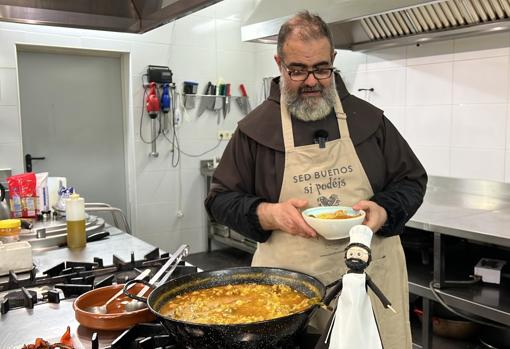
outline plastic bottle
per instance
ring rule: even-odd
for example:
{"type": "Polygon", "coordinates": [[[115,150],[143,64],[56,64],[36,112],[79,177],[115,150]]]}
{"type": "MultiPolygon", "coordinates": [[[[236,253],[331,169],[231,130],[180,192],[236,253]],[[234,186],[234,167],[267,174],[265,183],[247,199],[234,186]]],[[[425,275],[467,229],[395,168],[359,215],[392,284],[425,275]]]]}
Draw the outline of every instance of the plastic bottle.
{"type": "Polygon", "coordinates": [[[8,219],[4,220],[0,220],[0,242],[13,242],[19,240],[19,236],[21,229],[21,223],[20,219],[8,219]]]}
{"type": "Polygon", "coordinates": [[[78,193],[73,193],[66,201],[66,212],[67,234],[67,244],[69,248],[80,248],[86,246],[85,214],[85,208],[84,199],[80,197],[78,193]]]}

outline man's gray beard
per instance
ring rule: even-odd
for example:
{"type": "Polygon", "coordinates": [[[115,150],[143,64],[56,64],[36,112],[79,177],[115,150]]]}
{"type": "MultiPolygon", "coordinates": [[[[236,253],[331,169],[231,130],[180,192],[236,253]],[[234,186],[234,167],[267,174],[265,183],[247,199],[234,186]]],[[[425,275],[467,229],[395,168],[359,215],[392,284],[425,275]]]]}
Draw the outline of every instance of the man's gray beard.
{"type": "MultiPolygon", "coordinates": [[[[281,94],[284,96],[289,112],[298,119],[306,122],[311,121],[315,121],[323,119],[330,113],[335,104],[336,88],[334,79],[332,79],[330,86],[322,88],[322,96],[312,97],[303,97],[300,93],[301,88],[297,91],[291,91],[286,87],[283,77],[280,81],[280,86],[281,94]]],[[[319,83],[317,86],[321,86],[319,83]]]]}

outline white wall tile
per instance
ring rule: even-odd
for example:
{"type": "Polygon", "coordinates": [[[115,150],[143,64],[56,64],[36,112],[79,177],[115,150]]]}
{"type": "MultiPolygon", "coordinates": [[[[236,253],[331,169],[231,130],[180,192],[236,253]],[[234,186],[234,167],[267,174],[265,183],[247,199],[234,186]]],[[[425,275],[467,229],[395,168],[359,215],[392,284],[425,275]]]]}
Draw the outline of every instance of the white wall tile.
{"type": "Polygon", "coordinates": [[[0,168],[12,168],[12,174],[19,174],[24,172],[23,164],[22,145],[20,141],[16,143],[0,143],[0,168]]]}
{"type": "MultiPolygon", "coordinates": [[[[237,88],[232,91],[232,95],[239,95],[238,85],[242,83],[246,84],[248,83],[252,83],[255,78],[254,71],[249,67],[254,67],[254,57],[252,53],[243,51],[218,50],[218,55],[222,58],[218,60],[218,75],[226,81],[232,82],[232,86],[237,86],[237,88]]],[[[247,90],[248,95],[254,94],[254,91],[247,90]]]]}
{"type": "Polygon", "coordinates": [[[423,105],[450,104],[452,100],[452,63],[439,63],[433,64],[407,67],[406,96],[406,105],[423,105]]]}
{"type": "Polygon", "coordinates": [[[175,25],[175,31],[174,35],[175,39],[172,43],[173,45],[192,46],[196,46],[208,49],[216,49],[215,27],[216,27],[214,18],[207,17],[203,16],[193,15],[184,17],[178,20],[175,25]]]}
{"type": "Polygon", "coordinates": [[[501,33],[479,36],[463,38],[454,40],[454,59],[457,60],[473,59],[498,56],[508,56],[510,43],[510,34],[506,32],[507,33],[501,33]]]}
{"type": "Polygon", "coordinates": [[[188,154],[193,156],[184,155],[184,153],[181,157],[181,165],[184,170],[199,170],[200,166],[200,160],[211,159],[221,156],[228,142],[224,141],[219,142],[216,138],[209,140],[205,140],[198,142],[191,140],[187,140],[183,138],[181,141],[181,149],[188,154]]]}
{"type": "Polygon", "coordinates": [[[16,68],[16,42],[25,42],[25,33],[21,31],[0,31],[0,68],[16,68]]]}
{"type": "Polygon", "coordinates": [[[143,172],[138,176],[137,187],[137,203],[140,205],[154,204],[171,203],[176,202],[176,196],[174,192],[176,185],[174,184],[178,182],[178,175],[177,170],[169,170],[167,171],[147,171],[143,172]]]}
{"type": "Polygon", "coordinates": [[[172,45],[170,59],[170,68],[174,74],[174,81],[176,82],[178,91],[182,92],[182,82],[185,80],[192,80],[199,83],[198,89],[199,93],[203,93],[203,90],[209,80],[214,84],[216,84],[219,77],[217,67],[217,55],[216,50],[210,48],[192,47],[193,46],[185,47],[172,45]]]}
{"type": "Polygon", "coordinates": [[[147,42],[165,44],[171,44],[175,38],[175,28],[177,20],[171,22],[142,34],[134,34],[132,39],[147,42]]]}
{"type": "Polygon", "coordinates": [[[374,88],[373,92],[368,93],[367,97],[368,97],[367,101],[377,106],[381,105],[388,106],[396,106],[405,104],[405,94],[406,90],[405,86],[406,80],[406,72],[404,67],[400,69],[383,70],[371,71],[367,71],[365,79],[366,88],[374,88]]]}
{"type": "Polygon", "coordinates": [[[505,150],[482,150],[474,148],[451,148],[451,173],[452,177],[478,179],[485,179],[499,181],[503,181],[505,177],[504,173],[505,169],[505,150]]]}
{"type": "Polygon", "coordinates": [[[474,105],[470,104],[453,106],[452,143],[452,147],[475,147],[479,149],[490,148],[505,148],[507,109],[507,104],[492,104],[474,105]]]}
{"type": "Polygon", "coordinates": [[[418,158],[426,170],[428,175],[437,176],[450,176],[450,147],[436,147],[420,146],[416,146],[410,145],[418,158]]]}
{"type": "Polygon", "coordinates": [[[269,45],[259,44],[255,49],[255,76],[260,78],[265,77],[273,77],[280,75],[276,62],[275,64],[274,56],[276,53],[276,45],[269,45]]]}
{"type": "Polygon", "coordinates": [[[452,61],[453,57],[453,40],[446,40],[448,41],[432,42],[428,43],[426,42],[419,45],[420,46],[415,45],[407,46],[407,65],[414,65],[429,64],[452,61]]]}
{"type": "Polygon", "coordinates": [[[190,15],[193,16],[197,16],[210,18],[215,19],[216,17],[216,9],[218,5],[218,3],[217,3],[210,6],[208,6],[190,15]]]}
{"type": "Polygon", "coordinates": [[[242,50],[253,51],[258,44],[254,43],[246,42],[241,42],[241,22],[234,20],[229,20],[217,19],[216,22],[216,33],[215,31],[217,47],[222,49],[233,50],[242,50]]]}
{"type": "Polygon", "coordinates": [[[506,151],[505,156],[505,182],[510,183],[510,152],[508,151],[506,151]]]}
{"type": "Polygon", "coordinates": [[[508,56],[503,57],[498,57],[454,62],[453,89],[453,104],[468,103],[506,103],[508,96],[509,68],[508,56]]]}
{"type": "Polygon", "coordinates": [[[254,8],[255,2],[254,0],[223,0],[214,6],[216,13],[216,18],[221,19],[244,21],[254,8]]]}
{"type": "Polygon", "coordinates": [[[184,229],[174,230],[145,231],[135,236],[147,242],[159,247],[163,250],[172,252],[177,250],[181,244],[188,244],[191,253],[204,252],[207,248],[207,231],[205,225],[201,228],[184,229]]]}
{"type": "Polygon", "coordinates": [[[158,44],[154,44],[138,42],[133,42],[130,56],[131,62],[131,71],[133,75],[143,74],[146,73],[148,65],[158,65],[169,66],[170,60],[170,53],[173,48],[169,45],[158,44]]]}
{"type": "MultiPolygon", "coordinates": [[[[139,74],[131,76],[132,88],[132,106],[138,108],[140,108],[145,105],[144,91],[145,89],[142,83],[142,74],[139,74]]],[[[138,121],[138,117],[139,113],[135,113],[136,118],[138,121]]],[[[147,92],[149,91],[145,92],[145,96],[146,98],[146,93],[149,93],[147,92]]],[[[144,81],[146,81],[146,78],[144,77],[144,81]]],[[[136,125],[138,128],[138,123],[136,125]]]]}
{"type": "Polygon", "coordinates": [[[348,50],[336,50],[336,55],[334,63],[334,66],[342,72],[344,73],[353,72],[364,71],[366,70],[367,56],[366,54],[359,52],[352,51],[348,50]]]}
{"type": "Polygon", "coordinates": [[[88,37],[81,37],[81,43],[82,47],[89,49],[93,49],[105,51],[124,52],[131,52],[131,42],[128,41],[114,40],[104,38],[88,37]]]}
{"type": "Polygon", "coordinates": [[[5,105],[16,106],[18,103],[18,89],[16,69],[12,68],[0,68],[0,105],[5,105]]]}
{"type": "Polygon", "coordinates": [[[21,142],[20,116],[19,115],[17,106],[0,106],[0,143],[10,143],[21,142]]]}
{"type": "Polygon", "coordinates": [[[384,111],[384,114],[398,130],[401,134],[405,136],[406,134],[405,108],[406,107],[400,106],[377,106],[384,111]]]}
{"type": "Polygon", "coordinates": [[[510,105],[507,105],[507,111],[506,130],[506,147],[507,151],[510,151],[510,105]]]}
{"type": "Polygon", "coordinates": [[[450,147],[451,121],[451,106],[447,105],[437,105],[435,106],[427,106],[407,107],[405,112],[406,128],[406,138],[408,142],[414,145],[423,146],[450,147]]]}
{"type": "Polygon", "coordinates": [[[397,47],[391,48],[378,50],[367,53],[367,70],[390,69],[400,68],[405,66],[406,48],[404,47],[397,47]]]}
{"type": "Polygon", "coordinates": [[[25,35],[25,41],[27,44],[31,44],[47,46],[68,47],[81,47],[81,42],[80,37],[71,35],[59,35],[44,33],[33,33],[35,32],[25,35]]]}
{"type": "Polygon", "coordinates": [[[348,91],[359,98],[366,100],[369,100],[369,95],[373,92],[367,91],[359,91],[359,89],[364,89],[369,88],[367,84],[367,72],[339,72],[345,84],[348,91]]]}

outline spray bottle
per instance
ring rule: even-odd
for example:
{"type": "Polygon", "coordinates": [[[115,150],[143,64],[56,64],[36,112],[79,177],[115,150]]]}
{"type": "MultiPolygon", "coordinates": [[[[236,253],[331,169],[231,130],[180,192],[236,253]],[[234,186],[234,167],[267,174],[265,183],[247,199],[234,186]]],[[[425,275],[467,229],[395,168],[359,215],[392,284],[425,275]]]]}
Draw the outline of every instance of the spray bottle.
{"type": "Polygon", "coordinates": [[[85,208],[84,199],[80,197],[78,193],[73,193],[66,201],[66,212],[67,234],[67,244],[69,248],[80,248],[85,247],[86,243],[85,214],[85,208]]]}

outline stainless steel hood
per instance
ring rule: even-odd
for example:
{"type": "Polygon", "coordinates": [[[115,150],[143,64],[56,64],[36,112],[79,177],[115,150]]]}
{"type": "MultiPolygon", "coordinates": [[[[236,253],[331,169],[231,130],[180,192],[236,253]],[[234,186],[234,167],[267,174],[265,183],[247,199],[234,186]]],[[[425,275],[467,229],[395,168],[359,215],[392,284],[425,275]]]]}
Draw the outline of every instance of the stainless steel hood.
{"type": "Polygon", "coordinates": [[[133,33],[143,33],[216,3],[222,0],[0,0],[0,20],[20,23],[46,25],[133,33]]]}
{"type": "Polygon", "coordinates": [[[280,25],[301,9],[306,9],[321,16],[328,23],[333,35],[335,48],[362,51],[387,47],[407,45],[476,35],[493,32],[510,30],[510,0],[393,0],[281,0],[276,3],[271,0],[260,0],[256,8],[242,27],[242,41],[275,43],[280,25]]]}

